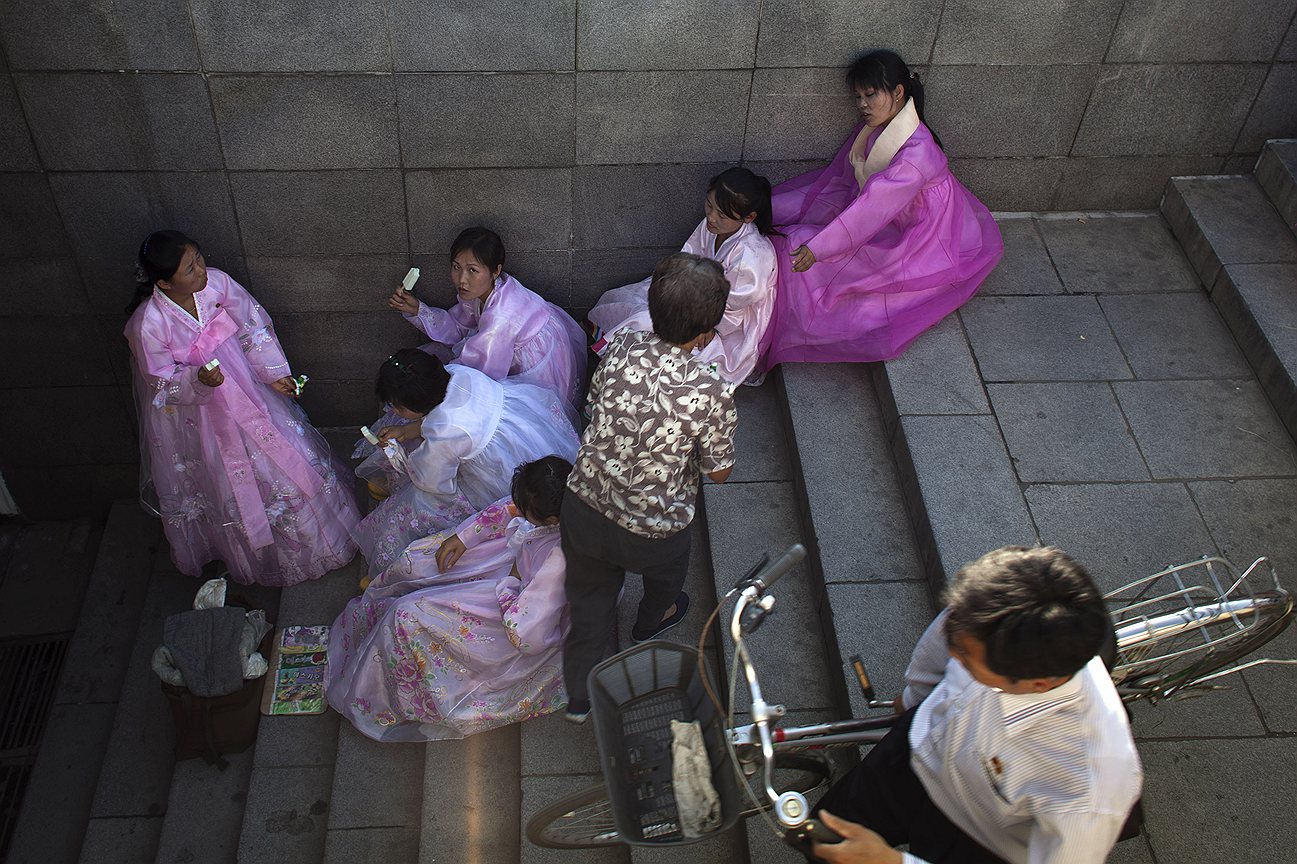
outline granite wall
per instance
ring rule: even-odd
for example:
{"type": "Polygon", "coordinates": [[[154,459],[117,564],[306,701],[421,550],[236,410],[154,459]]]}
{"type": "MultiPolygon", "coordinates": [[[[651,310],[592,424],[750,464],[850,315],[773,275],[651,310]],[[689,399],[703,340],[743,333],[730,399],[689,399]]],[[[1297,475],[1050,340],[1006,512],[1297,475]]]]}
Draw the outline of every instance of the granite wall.
{"type": "Polygon", "coordinates": [[[928,119],[944,140],[957,174],[995,210],[1152,208],[1170,174],[1247,170],[1264,138],[1297,134],[1297,0],[1037,0],[1027,3],[957,0],[672,0],[492,0],[455,4],[425,0],[3,0],[0,18],[0,472],[27,513],[39,517],[88,512],[132,491],[136,453],[121,309],[131,294],[134,250],[148,230],[171,225],[200,238],[210,261],[244,281],[272,312],[296,370],[313,377],[304,402],[318,425],[354,425],[372,415],[371,374],[391,349],[417,342],[415,331],[384,307],[384,296],[411,263],[426,267],[420,290],[427,301],[449,303],[442,257],[456,230],[479,220],[500,230],[510,250],[510,270],[549,298],[579,312],[604,289],[643,275],[658,256],[679,245],[699,216],[706,178],[740,160],[777,180],[820,163],[833,152],[854,122],[841,68],[866,47],[893,46],[923,73],[929,94],[928,119]]]}

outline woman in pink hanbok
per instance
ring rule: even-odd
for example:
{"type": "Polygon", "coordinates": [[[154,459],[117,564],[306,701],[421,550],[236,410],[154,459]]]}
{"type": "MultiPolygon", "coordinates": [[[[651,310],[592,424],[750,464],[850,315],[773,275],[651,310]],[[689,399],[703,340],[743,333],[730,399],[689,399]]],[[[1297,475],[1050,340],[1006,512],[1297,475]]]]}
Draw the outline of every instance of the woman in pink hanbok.
{"type": "Polygon", "coordinates": [[[388,568],[411,542],[455,525],[508,493],[514,469],[522,463],[555,454],[571,461],[579,446],[578,436],[558,398],[549,390],[512,380],[496,381],[476,369],[456,364],[444,366],[438,358],[417,349],[403,349],[383,363],[376,390],[391,412],[407,423],[380,429],[381,439],[401,445],[379,450],[373,458],[384,461],[386,469],[383,485],[389,496],[357,527],[355,537],[369,564],[370,578],[388,568]],[[395,450],[395,465],[387,449],[395,450]]]}
{"type": "Polygon", "coordinates": [[[566,705],[561,668],[561,645],[569,625],[564,588],[565,564],[559,542],[558,513],[571,463],[555,456],[519,466],[512,480],[512,494],[448,531],[415,542],[359,596],[351,601],[330,630],[326,692],[329,703],[363,733],[380,741],[420,741],[461,737],[546,714],[566,705]]]}
{"type": "Polygon", "coordinates": [[[952,176],[939,142],[922,120],[923,87],[897,54],[889,51],[875,51],[862,57],[848,70],[847,79],[856,96],[863,121],[826,168],[813,171],[776,186],[773,196],[774,222],[786,236],[774,238],[779,268],[779,291],[763,347],[763,369],[784,362],[879,361],[897,357],[918,335],[964,303],[1001,258],[1003,247],[998,228],[986,208],[952,176]]]}
{"type": "MultiPolygon", "coordinates": [[[[731,168],[711,179],[704,203],[705,217],[683,245],[682,251],[719,261],[731,286],[725,313],[712,341],[696,355],[705,363],[715,363],[720,376],[734,386],[748,381],[757,364],[761,340],[766,330],[775,301],[776,253],[769,237],[776,234],[772,224],[770,183],[746,168],[731,168]]],[[[650,277],[643,281],[607,291],[589,313],[589,319],[598,329],[593,349],[600,356],[614,333],[624,330],[653,331],[647,299],[650,277]]]]}
{"type": "Polygon", "coordinates": [[[399,287],[387,303],[437,344],[424,348],[438,354],[444,362],[470,366],[497,380],[511,379],[547,388],[571,407],[574,420],[585,386],[586,361],[585,338],[579,325],[563,310],[522,285],[517,279],[504,271],[505,249],[500,237],[484,227],[471,227],[460,233],[451,246],[451,278],[459,301],[448,310],[430,307],[399,287]]]}
{"type": "Polygon", "coordinates": [[[141,440],[141,502],[161,516],[175,566],[186,575],[199,576],[205,562],[220,559],[238,582],[285,586],[316,578],[349,562],[356,550],[349,533],[360,519],[347,482],[341,480],[328,446],[293,400],[297,389],[267,313],[246,290],[224,272],[206,268],[197,244],[177,231],[159,231],[146,238],[139,253],[140,283],[125,332],[134,358],[134,386],[141,440]]]}

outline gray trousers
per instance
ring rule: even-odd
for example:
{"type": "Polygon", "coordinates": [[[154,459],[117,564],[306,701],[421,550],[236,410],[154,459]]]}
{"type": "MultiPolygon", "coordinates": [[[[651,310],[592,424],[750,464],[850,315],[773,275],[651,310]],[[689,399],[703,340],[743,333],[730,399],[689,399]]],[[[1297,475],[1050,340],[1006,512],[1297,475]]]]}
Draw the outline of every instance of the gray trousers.
{"type": "Polygon", "coordinates": [[[564,679],[570,701],[588,701],[587,675],[603,657],[617,617],[616,603],[628,570],[642,574],[645,593],[637,611],[636,629],[651,630],[676,601],[688,572],[693,522],[674,534],[662,539],[647,538],[624,529],[570,493],[564,497],[560,516],[561,542],[566,561],[566,589],[571,627],[564,644],[564,679]]]}

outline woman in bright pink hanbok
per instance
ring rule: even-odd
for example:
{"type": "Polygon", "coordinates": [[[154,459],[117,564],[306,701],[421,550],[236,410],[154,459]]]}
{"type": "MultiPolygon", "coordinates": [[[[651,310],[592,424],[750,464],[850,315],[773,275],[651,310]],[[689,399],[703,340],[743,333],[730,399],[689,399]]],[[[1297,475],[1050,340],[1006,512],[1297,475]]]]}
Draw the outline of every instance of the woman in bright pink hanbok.
{"type": "Polygon", "coordinates": [[[152,233],[140,249],[141,282],[134,311],[125,330],[134,359],[134,381],[141,440],[141,500],[161,516],[175,566],[186,575],[199,576],[206,561],[220,559],[237,582],[284,586],[316,578],[349,562],[356,548],[349,535],[360,519],[347,480],[341,480],[328,446],[292,398],[297,388],[266,311],[236,282],[221,270],[207,269],[196,244],[176,231],[152,233]]]}
{"type": "Polygon", "coordinates": [[[462,737],[552,712],[567,704],[561,672],[561,647],[568,625],[564,586],[565,564],[560,546],[557,509],[571,464],[554,456],[519,467],[513,483],[513,494],[478,513],[455,529],[416,541],[357,598],[352,600],[331,628],[326,693],[330,704],[365,734],[380,741],[419,741],[462,737]]]}
{"type": "Polygon", "coordinates": [[[763,344],[763,368],[783,362],[879,361],[897,357],[918,335],[967,301],[1003,255],[999,230],[986,208],[952,176],[940,144],[922,120],[923,86],[895,53],[878,50],[858,60],[847,74],[864,118],[829,165],[776,186],[773,195],[774,222],[786,236],[773,238],[778,255],[779,287],[774,313],[763,344]]]}
{"type": "MultiPolygon", "coordinates": [[[[759,348],[775,303],[776,285],[776,254],[770,238],[773,234],[770,184],[765,178],[741,168],[731,168],[711,179],[704,205],[705,217],[682,246],[682,251],[719,261],[730,284],[725,313],[713,339],[696,356],[705,363],[715,363],[719,375],[733,386],[743,383],[752,375],[759,358],[759,348]]],[[[593,349],[601,357],[614,333],[625,330],[653,331],[647,300],[650,277],[642,281],[606,291],[587,317],[599,330],[593,349]]]]}

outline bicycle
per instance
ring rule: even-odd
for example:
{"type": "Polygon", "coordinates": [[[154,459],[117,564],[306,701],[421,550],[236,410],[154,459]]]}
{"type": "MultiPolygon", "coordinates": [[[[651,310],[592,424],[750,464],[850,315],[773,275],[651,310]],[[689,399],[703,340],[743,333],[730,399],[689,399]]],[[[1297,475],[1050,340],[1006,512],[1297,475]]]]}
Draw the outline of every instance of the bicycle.
{"type": "MultiPolygon", "coordinates": [[[[670,786],[671,738],[668,719],[699,719],[713,759],[717,791],[731,813],[718,832],[740,820],[771,809],[777,830],[795,845],[837,838],[814,821],[806,795],[830,781],[830,765],[821,755],[805,751],[878,743],[887,733],[897,716],[856,718],[784,728],[777,727],[786,707],[765,702],[745,641],[774,609],[773,585],[805,557],[805,549],[796,543],[771,565],[766,555],[720,599],[713,617],[737,594],[729,631],[734,644],[728,711],[696,697],[699,683],[710,692],[699,649],[660,641],[643,643],[602,662],[590,674],[597,740],[606,781],[572,793],[540,810],[527,823],[527,837],[533,844],[551,848],[580,848],[611,845],[681,845],[703,839],[683,837],[670,786]],[[750,691],[752,723],[734,725],[733,704],[739,666],[750,691]],[[610,682],[621,691],[612,724],[604,714],[597,693],[610,682]],[[748,805],[735,809],[736,786],[747,794],[748,805]],[[750,781],[760,773],[761,797],[753,792],[750,781]],[[696,681],[682,671],[685,663],[700,676],[696,681]],[[775,772],[786,778],[775,784],[775,772]]],[[[1283,588],[1267,558],[1259,558],[1241,574],[1225,558],[1207,557],[1159,571],[1106,594],[1116,638],[1105,658],[1121,700],[1154,702],[1216,688],[1215,680],[1266,663],[1297,663],[1293,660],[1258,659],[1231,666],[1277,636],[1294,619],[1294,598],[1283,588]]],[[[870,709],[892,708],[892,702],[878,700],[860,657],[848,659],[870,709]]]]}

